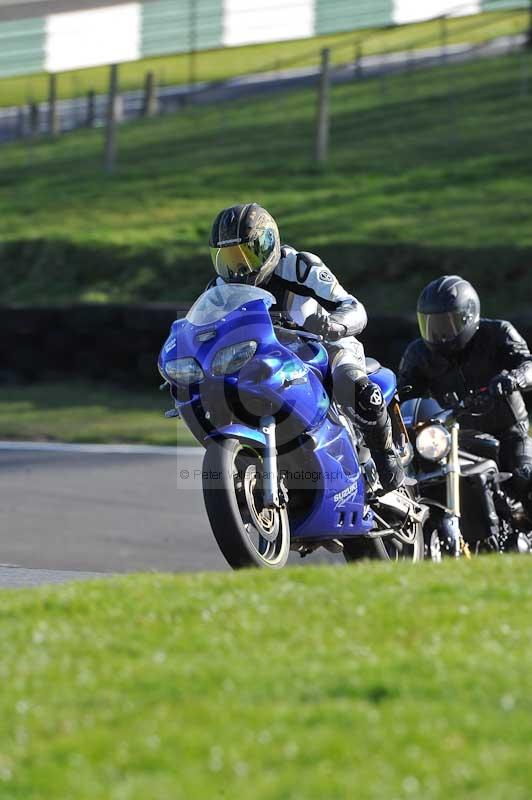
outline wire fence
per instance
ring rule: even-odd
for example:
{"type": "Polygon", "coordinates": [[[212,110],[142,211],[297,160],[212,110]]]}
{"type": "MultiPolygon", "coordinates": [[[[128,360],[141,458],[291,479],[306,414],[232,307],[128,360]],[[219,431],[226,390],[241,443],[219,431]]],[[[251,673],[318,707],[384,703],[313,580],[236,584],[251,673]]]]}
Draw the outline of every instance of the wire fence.
{"type": "MultiPolygon", "coordinates": [[[[231,106],[247,98],[271,96],[270,103],[281,103],[280,94],[316,86],[323,69],[319,50],[308,48],[289,58],[264,63],[251,74],[235,72],[231,79],[164,85],[164,76],[152,71],[148,72],[142,89],[120,91],[120,68],[114,68],[114,94],[91,91],[67,100],[57,100],[57,76],[51,75],[48,102],[31,102],[23,106],[0,109],[0,143],[22,141],[27,146],[29,160],[39,141],[82,128],[102,128],[106,137],[116,139],[116,127],[122,123],[145,117],[176,114],[182,119],[201,106],[219,106],[221,119],[231,114],[231,106]]],[[[375,80],[381,97],[387,93],[386,86],[395,74],[411,75],[437,67],[451,67],[477,59],[500,56],[512,52],[516,54],[516,83],[519,95],[526,96],[529,91],[529,47],[531,40],[532,18],[522,14],[522,10],[511,9],[505,12],[505,22],[521,25],[521,32],[493,38],[494,22],[500,29],[500,16],[487,15],[452,19],[455,13],[438,17],[436,26],[413,28],[411,38],[403,37],[400,51],[393,42],[387,47],[375,48],[374,41],[381,42],[384,31],[358,31],[328,49],[327,85],[375,80]]],[[[105,142],[105,168],[110,172],[114,170],[116,157],[120,158],[120,134],[117,147],[105,142]]],[[[317,115],[315,135],[325,136],[330,122],[317,115]]],[[[316,144],[320,161],[327,160],[327,148],[316,144]]],[[[447,103],[453,105],[451,86],[447,103]]],[[[322,80],[321,97],[325,97],[322,80]]],[[[58,150],[47,149],[50,155],[58,150]]],[[[415,87],[415,77],[409,83],[415,87]]]]}
{"type": "MultiPolygon", "coordinates": [[[[206,251],[209,220],[222,205],[257,197],[278,216],[288,242],[317,253],[373,308],[396,310],[402,298],[415,296],[422,284],[441,271],[461,271],[464,258],[470,279],[504,307],[514,308],[516,279],[530,274],[529,219],[530,142],[532,138],[532,56],[526,24],[514,35],[492,39],[490,26],[475,29],[475,42],[449,42],[442,25],[429,37],[416,36],[408,47],[376,53],[359,33],[327,58],[310,51],[254,74],[196,86],[160,86],[155,79],[141,91],[117,92],[112,104],[106,94],[56,103],[61,131],[78,129],[78,133],[50,136],[52,108],[42,103],[32,120],[27,108],[16,111],[12,125],[20,125],[23,141],[3,145],[0,174],[3,239],[1,247],[0,293],[6,302],[65,299],[188,301],[198,294],[210,278],[211,267],[206,251]],[[105,136],[113,119],[112,140],[105,136]],[[432,245],[421,253],[418,242],[432,245]]],[[[471,20],[460,20],[467,34],[471,20]]]]}

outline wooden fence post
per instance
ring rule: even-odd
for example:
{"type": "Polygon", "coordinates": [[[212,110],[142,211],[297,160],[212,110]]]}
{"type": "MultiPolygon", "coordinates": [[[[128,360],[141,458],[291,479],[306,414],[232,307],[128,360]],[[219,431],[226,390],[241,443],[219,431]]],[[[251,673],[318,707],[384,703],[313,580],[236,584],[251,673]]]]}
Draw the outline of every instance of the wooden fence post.
{"type": "Polygon", "coordinates": [[[361,44],[357,44],[355,52],[355,75],[357,79],[361,79],[363,71],[362,62],[362,56],[363,52],[361,44]]]}
{"type": "Polygon", "coordinates": [[[329,116],[329,96],[330,74],[330,51],[327,47],[322,50],[321,70],[318,94],[318,101],[315,154],[316,161],[321,167],[325,164],[328,154],[329,128],[330,123],[329,116]]]}
{"type": "Polygon", "coordinates": [[[48,132],[50,136],[56,136],[60,131],[57,103],[57,77],[55,73],[51,73],[49,76],[48,110],[48,132]]]}
{"type": "Polygon", "coordinates": [[[189,32],[189,86],[191,89],[195,86],[197,77],[196,66],[197,44],[197,30],[198,18],[197,0],[189,0],[188,18],[189,32]]]}
{"type": "Polygon", "coordinates": [[[30,138],[33,140],[37,138],[39,134],[39,105],[35,102],[31,102],[29,106],[29,130],[30,138]]]}
{"type": "Polygon", "coordinates": [[[20,106],[17,111],[17,122],[16,135],[18,139],[24,138],[25,134],[26,126],[24,108],[20,106]]]}
{"type": "Polygon", "coordinates": [[[87,94],[86,122],[86,127],[93,127],[95,123],[95,91],[91,89],[87,94]]]}
{"type": "Polygon", "coordinates": [[[118,65],[112,64],[110,70],[110,77],[108,103],[105,134],[105,169],[107,173],[111,174],[114,170],[116,163],[116,133],[118,110],[118,65]]]}
{"type": "Polygon", "coordinates": [[[156,90],[155,77],[153,71],[146,72],[146,74],[144,89],[144,96],[142,114],[145,117],[150,117],[156,115],[158,110],[157,94],[156,90]]]}
{"type": "Polygon", "coordinates": [[[448,41],[447,30],[447,19],[445,15],[440,16],[440,46],[441,48],[440,53],[442,61],[447,61],[447,45],[448,41]]]}

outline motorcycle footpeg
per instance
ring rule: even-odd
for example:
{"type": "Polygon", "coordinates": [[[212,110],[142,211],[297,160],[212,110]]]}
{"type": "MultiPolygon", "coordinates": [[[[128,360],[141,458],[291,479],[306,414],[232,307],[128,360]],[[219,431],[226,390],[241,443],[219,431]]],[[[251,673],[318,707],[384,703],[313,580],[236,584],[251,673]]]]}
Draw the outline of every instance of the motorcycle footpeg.
{"type": "Polygon", "coordinates": [[[409,516],[416,522],[421,524],[425,523],[430,513],[429,507],[412,500],[403,494],[396,491],[393,491],[376,498],[376,503],[397,514],[404,519],[409,516]]]}

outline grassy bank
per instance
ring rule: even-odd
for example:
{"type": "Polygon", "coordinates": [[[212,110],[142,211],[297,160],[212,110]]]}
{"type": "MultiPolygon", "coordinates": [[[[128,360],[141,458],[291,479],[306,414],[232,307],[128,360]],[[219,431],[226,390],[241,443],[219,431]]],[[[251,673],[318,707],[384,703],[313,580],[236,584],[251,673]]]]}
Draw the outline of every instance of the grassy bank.
{"type": "Polygon", "coordinates": [[[32,147],[4,146],[0,180],[0,302],[31,302],[86,300],[190,300],[200,292],[212,273],[206,244],[211,220],[220,208],[237,201],[257,199],[278,217],[283,239],[302,249],[318,252],[369,307],[384,311],[410,310],[423,283],[440,272],[459,271],[476,282],[483,295],[485,311],[500,314],[528,309],[532,300],[532,229],[530,222],[532,108],[524,77],[532,72],[530,53],[340,86],[332,90],[331,155],[327,170],[318,173],[312,159],[316,96],[312,90],[263,97],[216,108],[193,109],[186,113],[125,126],[120,131],[117,174],[108,178],[101,172],[102,140],[98,131],[76,133],[56,142],[44,141],[32,147]]]}
{"type": "MultiPolygon", "coordinates": [[[[320,50],[324,47],[332,48],[332,63],[346,63],[354,58],[355,48],[359,45],[365,55],[370,55],[412,48],[434,47],[440,44],[442,33],[440,20],[380,29],[365,29],[314,38],[200,52],[195,55],[195,75],[198,82],[223,80],[248,72],[314,65],[319,61],[320,50]]],[[[448,20],[446,41],[450,44],[464,42],[478,43],[500,36],[523,33],[527,26],[527,12],[514,9],[448,20]]],[[[125,63],[120,66],[120,85],[123,91],[141,88],[147,71],[153,71],[160,85],[187,84],[190,79],[190,55],[185,53],[125,63]]],[[[41,102],[48,98],[48,75],[42,74],[0,79],[0,106],[21,105],[30,101],[41,102]]],[[[62,99],[81,96],[91,89],[101,94],[108,90],[109,74],[107,66],[66,72],[61,74],[58,81],[58,96],[62,99]]]]}
{"type": "Polygon", "coordinates": [[[19,440],[52,441],[83,443],[90,442],[151,444],[155,445],[196,444],[191,435],[181,422],[163,417],[164,411],[172,406],[168,393],[121,389],[115,386],[76,382],[65,383],[37,384],[25,387],[2,387],[0,391],[0,439],[19,440]]]}
{"type": "Polygon", "coordinates": [[[532,711],[532,667],[530,563],[526,558],[486,558],[467,563],[426,564],[418,568],[375,565],[349,569],[307,568],[276,575],[255,572],[185,576],[141,576],[3,593],[0,666],[6,688],[0,700],[1,722],[0,795],[7,800],[100,800],[149,800],[224,798],[239,800],[382,800],[386,798],[430,800],[528,800],[532,793],[532,771],[529,757],[532,711]]]}

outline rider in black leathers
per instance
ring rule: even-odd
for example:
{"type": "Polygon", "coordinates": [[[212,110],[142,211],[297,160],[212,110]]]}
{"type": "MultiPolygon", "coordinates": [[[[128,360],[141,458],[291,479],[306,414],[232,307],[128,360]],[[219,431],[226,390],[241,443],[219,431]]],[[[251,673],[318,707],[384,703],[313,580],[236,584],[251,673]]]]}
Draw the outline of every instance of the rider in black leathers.
{"type": "Polygon", "coordinates": [[[458,276],[443,276],[426,286],[418,300],[418,315],[421,337],[408,346],[401,361],[398,378],[399,388],[403,396],[433,396],[442,406],[446,406],[446,398],[454,392],[461,400],[471,391],[475,392],[487,387],[494,401],[480,417],[464,414],[461,426],[492,434],[501,441],[500,462],[501,470],[513,473],[515,487],[523,502],[528,514],[532,519],[532,439],[528,436],[529,420],[522,392],[532,390],[532,358],[528,345],[512,324],[506,321],[480,318],[480,303],[473,287],[458,276]]]}

